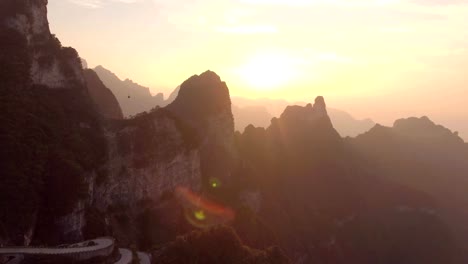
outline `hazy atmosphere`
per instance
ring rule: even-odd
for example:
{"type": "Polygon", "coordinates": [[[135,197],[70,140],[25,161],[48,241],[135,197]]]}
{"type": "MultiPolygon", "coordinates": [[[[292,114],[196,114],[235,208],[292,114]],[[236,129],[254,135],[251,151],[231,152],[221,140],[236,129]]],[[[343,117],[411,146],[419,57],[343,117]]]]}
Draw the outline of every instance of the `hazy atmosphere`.
{"type": "Polygon", "coordinates": [[[186,76],[209,69],[217,72],[228,83],[232,96],[279,98],[295,101],[311,101],[318,94],[325,96],[329,105],[345,110],[359,118],[371,118],[377,123],[390,124],[399,117],[428,115],[435,121],[458,131],[467,141],[468,135],[468,93],[466,69],[468,65],[468,2],[451,0],[270,0],[170,0],[49,0],[49,13],[51,28],[64,45],[75,47],[91,67],[102,65],[110,69],[122,78],[127,78],[151,88],[153,93],[162,92],[166,94],[179,85],[186,76]]]}
{"type": "Polygon", "coordinates": [[[468,264],[468,76],[468,0],[29,0],[0,0],[0,264],[437,264],[468,264]]]}

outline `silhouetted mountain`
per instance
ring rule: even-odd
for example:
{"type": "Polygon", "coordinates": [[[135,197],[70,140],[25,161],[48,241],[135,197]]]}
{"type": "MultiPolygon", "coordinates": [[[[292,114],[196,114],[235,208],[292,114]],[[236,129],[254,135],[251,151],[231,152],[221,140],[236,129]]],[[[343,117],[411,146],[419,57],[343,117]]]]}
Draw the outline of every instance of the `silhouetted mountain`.
{"type": "Polygon", "coordinates": [[[197,131],[201,144],[201,167],[204,179],[204,184],[208,185],[210,181],[217,180],[222,180],[226,183],[232,180],[231,175],[235,165],[234,128],[234,122],[231,110],[231,102],[228,87],[220,78],[217,74],[211,71],[207,71],[199,75],[192,76],[181,85],[177,98],[165,108],[187,123],[197,131]]]}
{"type": "MultiPolygon", "coordinates": [[[[333,127],[326,110],[323,98],[318,97],[314,105],[287,107],[281,117],[273,120],[270,126],[266,129],[250,126],[237,138],[240,154],[245,165],[243,173],[245,180],[244,190],[250,189],[251,193],[247,203],[277,237],[279,245],[285,249],[294,261],[301,263],[436,263],[444,262],[461,263],[459,249],[447,227],[434,212],[436,207],[430,196],[379,177],[384,172],[372,166],[340,137],[333,127]],[[432,239],[441,243],[432,244],[432,239]]],[[[242,224],[239,230],[241,237],[246,236],[245,241],[257,241],[263,234],[242,224]]]]}
{"type": "Polygon", "coordinates": [[[393,181],[425,192],[433,196],[442,209],[438,213],[447,223],[464,245],[468,245],[468,229],[465,224],[468,219],[468,213],[465,208],[468,201],[466,193],[468,186],[468,163],[468,146],[462,139],[448,129],[435,124],[426,117],[395,120],[393,127],[376,126],[368,132],[348,141],[381,171],[381,176],[393,181]]]}
{"type": "MultiPolygon", "coordinates": [[[[285,100],[259,99],[248,99],[239,97],[235,97],[233,100],[233,111],[236,122],[236,130],[242,131],[250,124],[251,124],[257,127],[266,127],[269,125],[270,121],[273,116],[279,116],[290,103],[285,100]]],[[[353,117],[347,112],[337,109],[329,108],[328,111],[330,117],[336,130],[344,137],[348,136],[353,137],[365,132],[372,128],[375,124],[371,119],[358,120],[353,117]]]]}
{"type": "MultiPolygon", "coordinates": [[[[46,0],[1,0],[0,5],[0,126],[0,240],[1,245],[58,244],[103,236],[114,236],[119,246],[132,246],[147,250],[159,245],[154,252],[154,263],[188,262],[205,263],[229,262],[262,263],[288,263],[279,249],[252,250],[279,245],[295,263],[379,264],[462,264],[468,238],[466,205],[467,145],[457,135],[425,118],[400,120],[391,128],[377,126],[354,139],[343,139],[335,129],[322,96],[313,104],[289,106],[265,128],[247,127],[243,133],[235,132],[228,87],[216,73],[209,71],[191,77],[182,84],[175,100],[165,108],[154,107],[129,119],[110,119],[98,114],[104,104],[92,104],[96,88],[108,99],[112,97],[91,72],[87,73],[91,85],[87,87],[79,57],[75,50],[63,47],[48,30],[46,0]],[[208,229],[221,224],[231,225],[245,244],[229,228],[208,229]],[[197,227],[206,230],[185,235],[197,227]]],[[[126,92],[136,85],[129,81],[121,81],[109,72],[102,70],[126,92]]],[[[135,93],[147,99],[149,91],[134,89],[135,93]]],[[[117,113],[115,104],[109,101],[112,115],[117,113]]]]}
{"type": "Polygon", "coordinates": [[[165,106],[164,95],[160,93],[154,96],[151,95],[149,88],[140,85],[128,79],[122,80],[113,73],[102,66],[97,66],[94,70],[105,85],[107,87],[111,90],[116,97],[121,107],[125,117],[133,116],[137,114],[151,109],[157,106],[165,106]]]}
{"type": "Polygon", "coordinates": [[[96,106],[98,112],[103,116],[107,118],[116,119],[123,119],[122,111],[119,104],[117,100],[113,94],[102,82],[94,71],[90,69],[84,70],[84,75],[89,93],[93,101],[96,106]]]}

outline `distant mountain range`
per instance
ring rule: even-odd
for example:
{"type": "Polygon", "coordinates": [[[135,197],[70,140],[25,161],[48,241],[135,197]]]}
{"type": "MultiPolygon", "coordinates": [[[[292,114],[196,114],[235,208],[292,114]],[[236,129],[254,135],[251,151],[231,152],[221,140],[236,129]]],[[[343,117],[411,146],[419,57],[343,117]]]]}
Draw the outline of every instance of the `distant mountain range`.
{"type": "Polygon", "coordinates": [[[149,88],[138,84],[129,79],[122,80],[110,71],[101,66],[98,66],[93,69],[97,74],[101,80],[115,95],[122,109],[123,115],[126,117],[133,116],[144,111],[148,111],[156,106],[162,106],[166,105],[163,94],[161,93],[154,96],[151,93],[149,88]]]}
{"type": "MultiPolygon", "coordinates": [[[[162,92],[156,96],[152,96],[148,88],[139,85],[127,79],[124,81],[120,80],[115,74],[101,66],[97,66],[94,70],[103,82],[116,96],[125,116],[129,116],[137,114],[141,112],[148,111],[156,106],[164,107],[174,101],[178,94],[180,87],[176,88],[165,101],[162,92]]],[[[242,132],[249,124],[259,127],[267,127],[273,117],[278,116],[291,103],[285,100],[261,99],[250,99],[239,97],[233,97],[232,101],[233,105],[233,114],[235,118],[235,129],[242,132]]],[[[329,113],[335,127],[343,137],[349,136],[353,137],[358,135],[367,131],[376,124],[370,119],[358,120],[348,113],[337,109],[329,108],[329,113]]]]}
{"type": "MultiPolygon", "coordinates": [[[[252,124],[259,127],[267,127],[273,117],[279,116],[287,106],[293,104],[285,100],[265,99],[250,99],[239,97],[233,97],[233,112],[236,118],[236,129],[242,131],[247,125],[252,124]]],[[[365,132],[372,128],[375,124],[372,120],[368,119],[360,120],[356,119],[350,114],[344,111],[332,108],[328,108],[328,112],[335,128],[339,132],[341,136],[346,137],[348,136],[353,137],[365,132]]],[[[303,102],[293,103],[294,104],[304,105],[307,104],[303,102]]]]}
{"type": "MultiPolygon", "coordinates": [[[[344,137],[337,130],[323,97],[317,96],[314,102],[275,107],[281,104],[267,100],[249,105],[246,99],[235,99],[240,110],[233,109],[228,85],[214,72],[208,71],[187,78],[167,102],[161,96],[151,97],[149,90],[129,81],[122,81],[101,67],[94,72],[83,69],[77,52],[71,48],[65,48],[50,32],[47,20],[47,0],[2,0],[0,4],[0,162],[0,246],[54,246],[107,236],[114,238],[116,247],[128,247],[151,253],[153,263],[191,263],[216,264],[220,263],[395,264],[468,264],[468,193],[468,145],[454,132],[433,122],[427,117],[398,119],[391,128],[377,125],[362,134],[361,123],[346,133],[361,133],[356,137],[344,137]],[[249,125],[242,131],[235,131],[235,117],[243,115],[247,123],[262,123],[263,127],[249,125]],[[136,116],[124,118],[116,102],[136,116]],[[121,91],[116,97],[110,91],[121,91]],[[122,103],[135,98],[132,104],[122,103]],[[167,106],[156,107],[157,102],[167,106]]],[[[71,260],[46,256],[43,263],[69,263],[71,260]]],[[[103,257],[88,263],[114,262],[117,256],[103,257]]],[[[355,120],[342,113],[341,120],[348,120],[354,126],[355,120]]]]}

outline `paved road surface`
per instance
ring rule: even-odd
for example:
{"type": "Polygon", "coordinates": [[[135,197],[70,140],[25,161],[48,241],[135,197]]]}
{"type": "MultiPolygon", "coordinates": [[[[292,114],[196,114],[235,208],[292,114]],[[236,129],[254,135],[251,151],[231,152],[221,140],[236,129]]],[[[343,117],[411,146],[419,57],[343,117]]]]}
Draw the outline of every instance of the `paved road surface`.
{"type": "Polygon", "coordinates": [[[115,262],[115,264],[129,264],[131,263],[133,259],[133,255],[132,251],[131,251],[127,249],[119,248],[119,250],[121,257],[119,261],[115,262]]]}
{"type": "Polygon", "coordinates": [[[149,254],[142,252],[137,252],[138,257],[140,261],[140,264],[151,264],[151,260],[149,254]]]}
{"type": "MultiPolygon", "coordinates": [[[[63,248],[45,248],[23,247],[0,248],[0,255],[6,254],[7,255],[16,255],[16,259],[7,263],[20,263],[25,258],[21,255],[64,255],[82,253],[100,251],[98,250],[106,249],[114,245],[114,238],[99,238],[94,240],[86,241],[68,246],[63,248]],[[94,242],[96,244],[92,246],[84,246],[90,242],[94,242]]],[[[119,248],[120,258],[115,264],[131,264],[133,259],[133,254],[131,250],[122,248],[119,248]]],[[[137,255],[141,264],[151,264],[151,260],[149,254],[142,252],[137,252],[137,255]]]]}
{"type": "MultiPolygon", "coordinates": [[[[100,238],[93,240],[90,240],[97,244],[93,246],[83,247],[78,247],[56,248],[46,248],[24,247],[0,248],[0,254],[20,254],[43,255],[61,255],[78,253],[89,252],[97,251],[112,246],[114,242],[114,240],[110,238],[100,238]]],[[[83,244],[91,241],[86,241],[79,244],[83,244]]]]}

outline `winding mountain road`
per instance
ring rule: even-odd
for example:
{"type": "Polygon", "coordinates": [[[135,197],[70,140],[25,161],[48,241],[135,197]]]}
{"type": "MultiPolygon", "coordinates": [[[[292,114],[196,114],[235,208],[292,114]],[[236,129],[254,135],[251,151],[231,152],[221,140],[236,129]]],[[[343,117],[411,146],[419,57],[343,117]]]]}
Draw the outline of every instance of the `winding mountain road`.
{"type": "Polygon", "coordinates": [[[120,259],[114,264],[130,264],[132,262],[133,258],[133,253],[129,249],[119,248],[119,252],[121,256],[120,259]]]}
{"type": "Polygon", "coordinates": [[[149,254],[142,252],[137,252],[137,255],[139,259],[140,263],[141,264],[151,264],[151,259],[149,254]]]}
{"type": "Polygon", "coordinates": [[[82,242],[75,244],[60,246],[52,248],[38,247],[10,247],[0,248],[0,260],[8,260],[6,263],[11,264],[22,263],[23,260],[29,257],[43,257],[48,258],[65,257],[75,261],[83,261],[98,257],[106,257],[111,255],[114,249],[115,241],[112,237],[103,237],[92,240],[82,242]]]}
{"type": "MultiPolygon", "coordinates": [[[[6,263],[11,264],[21,263],[25,258],[25,256],[46,256],[56,257],[58,256],[69,257],[75,260],[80,261],[86,260],[97,257],[103,257],[110,256],[114,250],[115,240],[110,237],[104,237],[82,242],[75,244],[61,246],[53,248],[27,247],[22,247],[0,248],[0,257],[10,257],[10,260],[6,263]]],[[[120,258],[115,264],[131,264],[133,260],[133,253],[131,250],[123,248],[119,248],[120,258]]],[[[151,262],[150,255],[143,252],[137,252],[138,259],[141,264],[150,264],[151,262]]]]}
{"type": "Polygon", "coordinates": [[[105,250],[114,247],[114,238],[99,238],[97,239],[91,240],[71,245],[65,248],[46,248],[24,247],[0,248],[0,255],[14,255],[18,254],[29,255],[66,255],[84,253],[97,252],[105,250]],[[93,243],[93,246],[84,246],[89,243],[93,243]]]}

